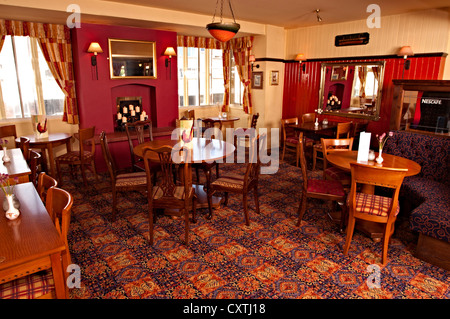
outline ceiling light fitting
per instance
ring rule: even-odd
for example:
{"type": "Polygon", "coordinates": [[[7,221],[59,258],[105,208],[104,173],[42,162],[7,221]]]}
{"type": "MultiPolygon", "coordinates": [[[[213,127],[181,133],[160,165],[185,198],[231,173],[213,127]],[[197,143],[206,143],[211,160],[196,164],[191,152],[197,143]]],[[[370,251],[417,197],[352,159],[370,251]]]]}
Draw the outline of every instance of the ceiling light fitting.
{"type": "Polygon", "coordinates": [[[322,19],[319,14],[320,10],[321,9],[317,9],[315,10],[316,14],[318,23],[319,22],[323,21],[322,20],[322,19]]]}
{"type": "Polygon", "coordinates": [[[214,14],[212,22],[205,27],[213,37],[218,40],[222,42],[226,42],[233,38],[236,34],[240,28],[240,25],[236,23],[233,11],[230,0],[226,0],[229,4],[230,9],[234,22],[226,23],[223,22],[223,4],[224,0],[219,0],[217,0],[214,14]],[[215,22],[216,13],[219,2],[220,1],[221,5],[220,12],[220,22],[215,22]]]}

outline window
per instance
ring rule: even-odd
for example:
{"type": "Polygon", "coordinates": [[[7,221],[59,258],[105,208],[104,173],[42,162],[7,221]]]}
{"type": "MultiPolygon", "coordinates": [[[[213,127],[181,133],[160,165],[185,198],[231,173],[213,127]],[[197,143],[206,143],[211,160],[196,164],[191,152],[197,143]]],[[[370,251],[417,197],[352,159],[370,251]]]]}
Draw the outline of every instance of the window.
{"type": "Polygon", "coordinates": [[[64,94],[56,82],[50,70],[39,45],[36,38],[17,36],[6,36],[0,55],[0,119],[28,118],[32,115],[44,114],[49,115],[62,115],[64,106],[64,94]]]}
{"type": "MultiPolygon", "coordinates": [[[[224,93],[224,86],[222,50],[186,47],[178,47],[178,52],[177,57],[178,61],[178,84],[179,106],[202,106],[213,105],[217,103],[223,103],[224,93]]],[[[243,86],[241,82],[232,57],[230,80],[231,84],[230,93],[230,104],[242,104],[243,86]]]]}

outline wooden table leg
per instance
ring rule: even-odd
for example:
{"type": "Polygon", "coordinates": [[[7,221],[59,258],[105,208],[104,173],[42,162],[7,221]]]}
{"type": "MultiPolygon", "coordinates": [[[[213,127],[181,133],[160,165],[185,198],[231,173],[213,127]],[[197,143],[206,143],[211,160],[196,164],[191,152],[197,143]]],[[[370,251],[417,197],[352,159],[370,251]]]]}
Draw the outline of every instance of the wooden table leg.
{"type": "Polygon", "coordinates": [[[67,299],[68,297],[68,292],[66,288],[66,286],[64,272],[62,264],[62,259],[61,252],[56,253],[50,256],[51,258],[52,270],[55,288],[56,294],[57,299],[67,299]]]}

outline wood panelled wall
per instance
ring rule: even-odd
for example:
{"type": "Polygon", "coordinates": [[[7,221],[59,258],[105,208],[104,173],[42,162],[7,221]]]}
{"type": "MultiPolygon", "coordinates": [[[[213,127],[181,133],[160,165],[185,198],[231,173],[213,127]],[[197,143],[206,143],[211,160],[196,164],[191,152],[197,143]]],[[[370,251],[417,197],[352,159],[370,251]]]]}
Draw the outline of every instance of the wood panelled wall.
{"type": "MultiPolygon", "coordinates": [[[[392,105],[393,91],[392,79],[401,79],[403,70],[404,60],[395,56],[377,58],[360,58],[315,60],[303,62],[305,66],[305,70],[300,72],[300,67],[298,62],[289,62],[285,63],[285,70],[282,118],[297,117],[301,117],[302,114],[313,112],[317,109],[319,101],[319,95],[321,71],[321,63],[344,62],[362,62],[385,61],[385,67],[380,114],[380,119],[369,123],[368,130],[375,135],[389,130],[390,117],[392,105]]],[[[445,61],[444,54],[439,53],[437,54],[428,54],[421,56],[410,57],[411,63],[409,70],[405,70],[404,79],[412,79],[435,80],[442,79],[443,69],[445,61]]],[[[348,118],[337,116],[326,116],[328,120],[344,121],[348,121],[348,118]]],[[[354,122],[359,121],[359,119],[350,119],[354,122]]]]}

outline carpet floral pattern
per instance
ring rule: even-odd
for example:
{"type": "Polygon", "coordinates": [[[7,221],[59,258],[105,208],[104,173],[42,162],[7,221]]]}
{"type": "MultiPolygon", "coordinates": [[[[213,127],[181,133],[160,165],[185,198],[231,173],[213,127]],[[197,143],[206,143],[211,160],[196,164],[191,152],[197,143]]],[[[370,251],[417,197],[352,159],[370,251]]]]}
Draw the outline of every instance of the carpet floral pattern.
{"type": "MultiPolygon", "coordinates": [[[[376,243],[356,230],[348,256],[342,254],[345,236],[326,214],[335,207],[319,200],[309,200],[308,209],[300,227],[295,227],[302,185],[300,168],[281,162],[279,171],[273,175],[261,175],[259,193],[261,213],[255,214],[253,196],[249,197],[250,227],[245,226],[241,198],[230,194],[228,206],[214,210],[212,220],[206,219],[207,209],[197,210],[197,223],[191,224],[190,245],[184,245],[184,221],[167,215],[158,217],[155,227],[155,242],[153,246],[148,245],[149,232],[148,227],[147,201],[145,192],[131,191],[119,194],[117,221],[111,222],[111,196],[109,175],[101,175],[99,183],[93,180],[86,189],[80,180],[65,180],[64,188],[74,195],[74,203],[69,238],[73,262],[81,267],[81,288],[70,289],[70,298],[172,298],[187,299],[257,298],[286,299],[303,298],[364,299],[407,298],[446,299],[450,297],[450,273],[413,257],[415,239],[407,228],[399,226],[390,243],[387,266],[381,266],[381,243],[376,243]],[[379,288],[373,286],[370,280],[375,273],[369,266],[375,264],[379,270],[379,288]]],[[[238,169],[234,163],[220,166],[222,171],[238,169]]]]}

